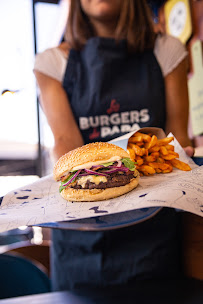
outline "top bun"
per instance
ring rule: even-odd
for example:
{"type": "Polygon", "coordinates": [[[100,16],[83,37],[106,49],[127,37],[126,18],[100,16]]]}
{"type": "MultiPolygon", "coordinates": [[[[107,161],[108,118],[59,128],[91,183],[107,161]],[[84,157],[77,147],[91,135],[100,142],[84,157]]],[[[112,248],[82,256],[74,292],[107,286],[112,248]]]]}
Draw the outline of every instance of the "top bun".
{"type": "Polygon", "coordinates": [[[59,180],[64,174],[66,174],[74,168],[74,167],[85,164],[89,162],[102,161],[102,162],[107,161],[112,157],[119,156],[120,158],[129,157],[129,154],[123,149],[113,144],[108,143],[104,142],[94,142],[96,143],[92,143],[84,145],[71,151],[70,151],[61,157],[59,159],[56,163],[54,167],[53,173],[54,177],[55,180],[59,180]]]}

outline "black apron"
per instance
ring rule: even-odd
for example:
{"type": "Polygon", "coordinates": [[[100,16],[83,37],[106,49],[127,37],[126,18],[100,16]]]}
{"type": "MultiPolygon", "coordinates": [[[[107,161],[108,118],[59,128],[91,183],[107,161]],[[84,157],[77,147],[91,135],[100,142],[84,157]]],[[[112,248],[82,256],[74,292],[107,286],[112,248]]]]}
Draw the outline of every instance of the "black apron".
{"type": "Polygon", "coordinates": [[[152,51],[146,51],[142,53],[129,55],[127,51],[126,42],[123,41],[118,44],[112,39],[100,38],[96,37],[89,40],[82,52],[71,50],[65,75],[63,85],[67,93],[73,112],[82,134],[85,143],[97,141],[108,141],[131,131],[136,127],[148,127],[146,126],[165,128],[165,102],[164,81],[160,67],[152,51]]]}
{"type": "MultiPolygon", "coordinates": [[[[113,39],[100,38],[96,37],[89,40],[83,50],[79,52],[71,49],[65,74],[63,85],[69,99],[72,109],[85,143],[96,141],[107,141],[131,131],[137,126],[142,127],[152,126],[165,128],[165,103],[164,80],[158,63],[152,51],[147,51],[141,53],[128,54],[125,40],[117,44],[113,39]]],[[[52,263],[53,290],[67,290],[89,292],[108,289],[133,285],[138,280],[176,277],[179,272],[178,237],[178,224],[177,215],[174,210],[165,208],[154,217],[142,223],[130,227],[102,232],[83,231],[53,230],[52,263]]]]}

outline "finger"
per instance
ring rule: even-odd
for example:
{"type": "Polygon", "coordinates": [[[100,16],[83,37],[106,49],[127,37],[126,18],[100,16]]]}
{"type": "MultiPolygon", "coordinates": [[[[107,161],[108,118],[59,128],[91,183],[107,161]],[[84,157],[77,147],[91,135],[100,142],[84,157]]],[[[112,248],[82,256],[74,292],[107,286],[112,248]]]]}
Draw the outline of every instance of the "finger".
{"type": "Polygon", "coordinates": [[[188,146],[184,148],[183,148],[187,155],[190,157],[194,156],[195,150],[192,146],[188,146]]]}

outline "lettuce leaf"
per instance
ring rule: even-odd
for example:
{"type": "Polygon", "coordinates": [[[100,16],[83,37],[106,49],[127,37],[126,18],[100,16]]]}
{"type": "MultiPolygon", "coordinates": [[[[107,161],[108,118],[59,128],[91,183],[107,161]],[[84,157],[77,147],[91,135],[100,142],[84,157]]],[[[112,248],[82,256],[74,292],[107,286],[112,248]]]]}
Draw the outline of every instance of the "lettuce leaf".
{"type": "Polygon", "coordinates": [[[109,162],[105,163],[100,164],[105,167],[106,167],[110,166],[114,164],[114,162],[109,162]]]}
{"type": "MultiPolygon", "coordinates": [[[[68,186],[62,186],[65,184],[73,177],[75,173],[74,173],[72,174],[69,176],[68,175],[68,179],[67,177],[63,182],[62,180],[61,184],[59,188],[59,192],[62,193],[60,192],[68,186]]],[[[74,172],[76,172],[75,170],[74,172]]]]}
{"type": "Polygon", "coordinates": [[[124,158],[122,159],[121,160],[121,161],[124,165],[126,167],[130,170],[133,171],[135,170],[135,162],[134,162],[129,158],[124,158]]]}

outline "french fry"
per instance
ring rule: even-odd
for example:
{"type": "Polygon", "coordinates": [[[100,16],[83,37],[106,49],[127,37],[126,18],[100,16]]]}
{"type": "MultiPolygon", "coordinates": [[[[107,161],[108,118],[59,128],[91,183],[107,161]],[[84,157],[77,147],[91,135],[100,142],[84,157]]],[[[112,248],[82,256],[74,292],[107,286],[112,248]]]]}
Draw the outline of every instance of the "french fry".
{"type": "Polygon", "coordinates": [[[148,153],[157,152],[160,150],[160,147],[156,145],[151,148],[147,150],[150,152],[148,153]]]}
{"type": "Polygon", "coordinates": [[[166,165],[168,167],[166,169],[162,170],[162,173],[169,173],[173,171],[173,166],[171,164],[167,163],[166,163],[162,165],[166,165]]]}
{"type": "Polygon", "coordinates": [[[146,173],[150,174],[154,174],[157,172],[153,169],[155,168],[153,168],[148,165],[141,165],[139,168],[142,173],[143,171],[144,175],[146,173]]]}
{"type": "Polygon", "coordinates": [[[161,155],[163,159],[167,160],[171,160],[179,157],[179,154],[175,152],[171,151],[168,151],[170,152],[166,155],[161,155]]]}
{"type": "Polygon", "coordinates": [[[168,173],[172,172],[173,168],[172,171],[169,167],[169,169],[163,170],[162,173],[168,173]]]}
{"type": "Polygon", "coordinates": [[[150,154],[151,156],[155,157],[156,160],[160,155],[159,152],[154,152],[150,154]]]}
{"type": "Polygon", "coordinates": [[[155,146],[158,140],[156,136],[154,134],[151,138],[150,142],[148,142],[143,146],[147,149],[149,149],[154,146],[155,146]]]}
{"type": "Polygon", "coordinates": [[[136,155],[141,156],[143,156],[144,152],[142,149],[143,148],[141,148],[135,144],[133,145],[133,149],[136,155]]]}
{"type": "Polygon", "coordinates": [[[142,143],[143,145],[143,138],[140,136],[134,136],[129,138],[129,143],[137,143],[135,144],[139,143],[142,143]]]}
{"type": "Polygon", "coordinates": [[[149,162],[147,163],[154,162],[156,161],[156,157],[152,155],[147,155],[149,156],[144,156],[144,162],[149,162]]]}
{"type": "Polygon", "coordinates": [[[185,171],[190,171],[191,169],[191,167],[187,164],[177,159],[173,159],[169,162],[171,162],[172,166],[178,169],[185,171]]]}
{"type": "Polygon", "coordinates": [[[159,146],[163,146],[169,144],[173,139],[174,141],[174,137],[168,137],[161,139],[157,140],[157,145],[159,146]]]}
{"type": "Polygon", "coordinates": [[[168,145],[165,145],[165,148],[169,151],[174,151],[174,146],[170,144],[166,144],[168,145]]]}
{"type": "Polygon", "coordinates": [[[160,149],[160,153],[164,154],[162,155],[167,155],[168,153],[168,151],[166,147],[165,146],[161,146],[160,149]]]}
{"type": "Polygon", "coordinates": [[[155,169],[160,169],[162,171],[169,169],[170,167],[168,164],[164,163],[159,163],[153,162],[155,163],[149,163],[149,166],[153,167],[155,169]]]}
{"type": "Polygon", "coordinates": [[[139,157],[141,156],[136,156],[135,161],[138,165],[139,166],[141,166],[144,162],[143,158],[139,157]]]}
{"type": "Polygon", "coordinates": [[[158,163],[165,163],[165,161],[162,157],[158,157],[157,160],[158,163]]]}
{"type": "Polygon", "coordinates": [[[127,151],[129,155],[131,160],[135,160],[135,152],[132,148],[128,147],[130,148],[127,148],[127,151]]]}
{"type": "Polygon", "coordinates": [[[138,147],[143,147],[144,146],[143,142],[136,142],[136,145],[140,146],[138,147]]]}
{"type": "Polygon", "coordinates": [[[127,149],[131,149],[134,150],[134,147],[133,149],[134,145],[135,144],[129,143],[128,142],[127,149]]]}
{"type": "Polygon", "coordinates": [[[174,151],[174,146],[170,142],[175,138],[172,136],[159,139],[154,135],[150,134],[145,134],[140,132],[136,132],[129,140],[127,150],[129,154],[131,159],[135,161],[136,165],[136,168],[139,172],[141,176],[145,175],[146,176],[163,173],[163,174],[173,172],[173,167],[177,168],[181,170],[187,171],[191,170],[190,166],[178,160],[179,154],[174,151]]]}
{"type": "Polygon", "coordinates": [[[170,161],[169,161],[164,162],[170,167],[168,168],[172,171],[170,171],[171,173],[173,171],[173,167],[170,161]]]}
{"type": "Polygon", "coordinates": [[[144,148],[142,148],[143,157],[144,155],[148,156],[148,150],[144,148]]]}
{"type": "Polygon", "coordinates": [[[148,142],[152,141],[151,140],[151,136],[150,135],[139,132],[137,132],[129,139],[133,138],[131,139],[135,138],[139,138],[139,141],[148,142]]]}

